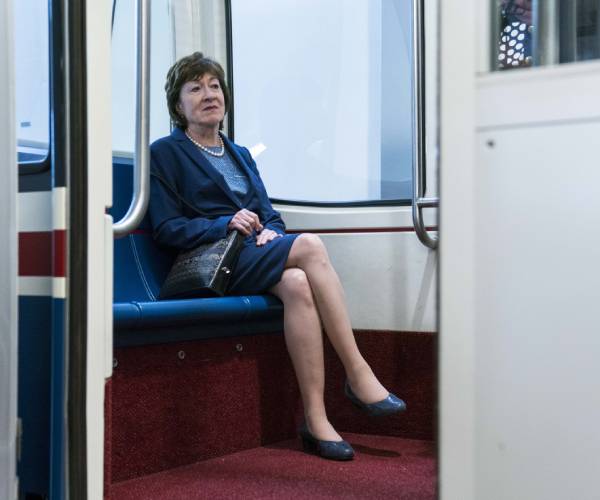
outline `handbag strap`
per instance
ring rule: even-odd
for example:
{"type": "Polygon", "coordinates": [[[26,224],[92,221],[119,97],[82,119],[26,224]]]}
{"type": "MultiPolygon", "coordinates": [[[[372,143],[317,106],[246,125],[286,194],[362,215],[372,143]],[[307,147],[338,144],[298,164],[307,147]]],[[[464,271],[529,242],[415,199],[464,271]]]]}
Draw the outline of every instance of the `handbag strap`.
{"type": "Polygon", "coordinates": [[[151,171],[150,174],[160,181],[178,200],[190,209],[195,212],[199,215],[203,217],[219,216],[224,215],[230,215],[230,212],[225,212],[221,213],[217,212],[207,213],[201,210],[189,202],[183,197],[179,193],[174,187],[172,187],[166,179],[157,173],[151,171]]]}
{"type": "Polygon", "coordinates": [[[241,154],[248,163],[250,167],[251,163],[252,165],[252,157],[249,151],[245,148],[239,148],[239,150],[241,154]]]}

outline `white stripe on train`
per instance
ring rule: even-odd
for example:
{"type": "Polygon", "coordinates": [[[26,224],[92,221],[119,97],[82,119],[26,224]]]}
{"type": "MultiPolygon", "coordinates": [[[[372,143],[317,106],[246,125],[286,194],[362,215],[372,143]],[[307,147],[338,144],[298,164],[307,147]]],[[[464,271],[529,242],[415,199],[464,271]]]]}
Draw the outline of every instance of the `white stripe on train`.
{"type": "Polygon", "coordinates": [[[19,276],[17,286],[19,296],[47,296],[55,298],[66,298],[66,277],[60,277],[38,276],[31,277],[19,276]]]}
{"type": "Polygon", "coordinates": [[[22,192],[18,194],[18,232],[36,232],[41,231],[64,230],[67,224],[66,213],[67,189],[64,187],[58,187],[50,191],[28,192],[22,192]]]}

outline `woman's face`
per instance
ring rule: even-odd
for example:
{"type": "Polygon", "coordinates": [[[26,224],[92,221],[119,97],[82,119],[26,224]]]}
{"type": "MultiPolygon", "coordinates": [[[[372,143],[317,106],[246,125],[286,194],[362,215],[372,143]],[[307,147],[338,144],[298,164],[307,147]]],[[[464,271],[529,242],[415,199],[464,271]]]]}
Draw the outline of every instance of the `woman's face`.
{"type": "Polygon", "coordinates": [[[179,111],[186,119],[188,123],[188,128],[214,128],[218,129],[219,124],[224,119],[225,109],[224,95],[217,77],[208,73],[195,80],[186,82],[181,88],[179,102],[177,107],[179,111]]]}

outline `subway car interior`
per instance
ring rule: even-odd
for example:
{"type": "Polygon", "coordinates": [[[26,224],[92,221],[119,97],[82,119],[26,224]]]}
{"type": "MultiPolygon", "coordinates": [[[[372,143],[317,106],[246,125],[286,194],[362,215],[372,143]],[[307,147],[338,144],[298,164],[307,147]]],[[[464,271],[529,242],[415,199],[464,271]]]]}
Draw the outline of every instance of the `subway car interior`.
{"type": "Polygon", "coordinates": [[[2,232],[0,318],[0,498],[10,500],[138,500],[334,498],[429,500],[593,500],[600,496],[600,406],[598,402],[600,342],[597,308],[600,252],[600,172],[596,142],[600,132],[600,0],[2,0],[0,16],[0,97],[2,110],[0,224],[2,232]],[[406,411],[385,417],[366,416],[346,398],[344,368],[324,330],[325,398],[329,420],[356,452],[353,461],[333,461],[306,452],[298,435],[305,411],[286,344],[283,303],[273,294],[159,298],[178,251],[157,243],[149,215],[151,144],[174,130],[165,95],[166,73],[177,60],[198,51],[222,64],[232,100],[221,131],[232,141],[247,148],[288,234],[313,233],[320,238],[339,277],[357,346],[383,385],[406,402],[406,411]]]}

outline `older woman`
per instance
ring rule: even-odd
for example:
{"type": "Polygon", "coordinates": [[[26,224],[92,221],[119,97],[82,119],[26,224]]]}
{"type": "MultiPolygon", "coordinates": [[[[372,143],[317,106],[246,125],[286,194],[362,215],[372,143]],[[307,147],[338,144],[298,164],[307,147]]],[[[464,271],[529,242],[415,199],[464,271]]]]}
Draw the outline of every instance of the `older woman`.
{"type": "Polygon", "coordinates": [[[404,402],[388,392],[379,382],[357,348],[344,300],[344,292],[322,241],[314,234],[288,235],[279,213],[273,209],[255,164],[247,149],[233,143],[220,131],[230,100],[222,66],[197,52],[176,62],[168,73],[165,87],[170,115],[175,127],[171,135],[156,141],[151,148],[152,191],[150,213],[155,238],[160,244],[186,249],[225,237],[229,231],[236,230],[246,236],[238,262],[231,279],[229,293],[237,295],[269,292],[280,298],[284,305],[284,327],[286,344],[296,373],[304,406],[305,422],[299,432],[305,449],[328,459],[347,460],[354,456],[351,446],[340,437],[328,420],[324,403],[324,362],[322,332],[323,326],[344,367],[347,377],[345,392],[351,401],[369,415],[386,415],[405,410],[404,402]]]}

